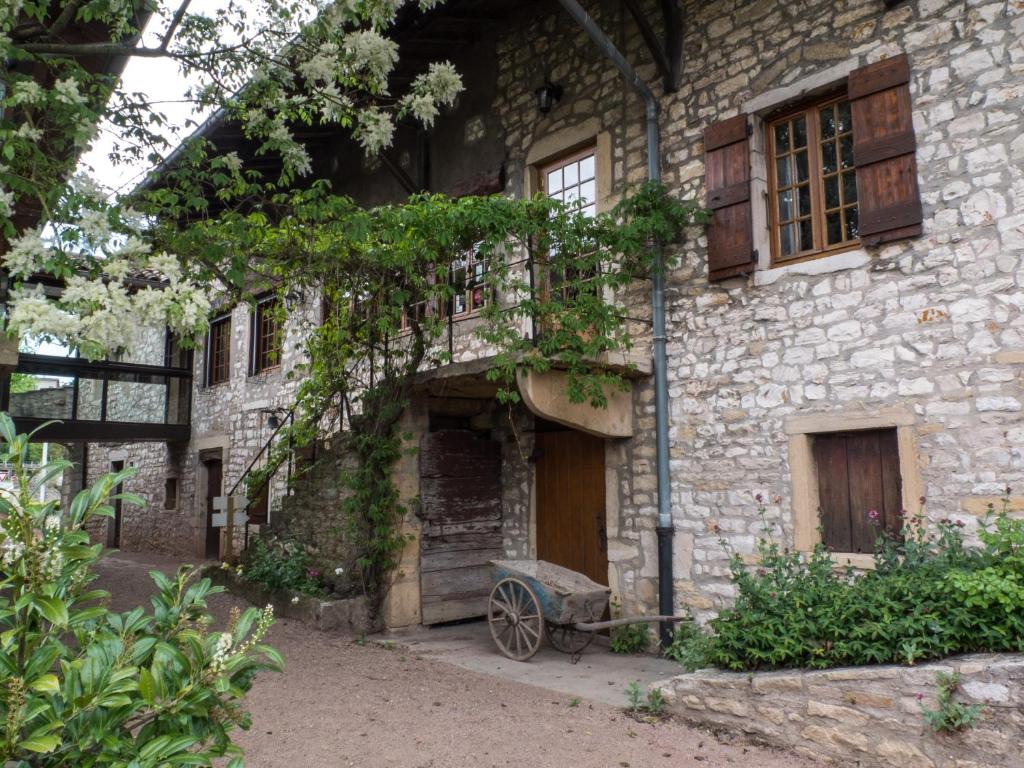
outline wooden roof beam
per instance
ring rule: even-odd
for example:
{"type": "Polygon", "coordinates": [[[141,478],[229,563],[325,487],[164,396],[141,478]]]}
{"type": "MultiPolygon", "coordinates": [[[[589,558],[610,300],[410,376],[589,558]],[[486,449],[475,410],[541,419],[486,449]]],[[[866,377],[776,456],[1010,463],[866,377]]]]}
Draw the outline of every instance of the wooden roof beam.
{"type": "Polygon", "coordinates": [[[633,17],[662,77],[666,91],[671,92],[678,90],[682,66],[682,36],[683,32],[682,15],[678,5],[678,0],[662,0],[661,4],[664,30],[664,41],[660,37],[637,0],[622,0],[633,17]]]}

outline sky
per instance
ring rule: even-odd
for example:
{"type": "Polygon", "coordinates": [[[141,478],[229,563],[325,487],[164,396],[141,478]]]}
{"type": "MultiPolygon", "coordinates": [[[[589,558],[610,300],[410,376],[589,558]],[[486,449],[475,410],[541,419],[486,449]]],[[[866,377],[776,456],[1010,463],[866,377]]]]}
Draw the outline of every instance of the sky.
{"type": "MultiPolygon", "coordinates": [[[[182,102],[188,86],[195,82],[184,79],[176,63],[168,59],[154,58],[132,58],[127,64],[122,76],[121,89],[146,94],[156,109],[166,116],[171,128],[167,133],[173,147],[193,131],[195,127],[187,127],[188,119],[200,124],[208,113],[196,113],[191,104],[182,102]]],[[[142,180],[151,166],[147,163],[113,165],[108,156],[119,136],[117,128],[105,122],[101,127],[96,141],[80,161],[80,170],[87,171],[92,178],[112,193],[127,192],[142,180]]],[[[147,45],[153,45],[167,25],[167,18],[155,15],[147,26],[143,40],[147,45]]],[[[189,12],[212,14],[219,8],[227,5],[226,0],[193,0],[189,8],[189,12]]]]}

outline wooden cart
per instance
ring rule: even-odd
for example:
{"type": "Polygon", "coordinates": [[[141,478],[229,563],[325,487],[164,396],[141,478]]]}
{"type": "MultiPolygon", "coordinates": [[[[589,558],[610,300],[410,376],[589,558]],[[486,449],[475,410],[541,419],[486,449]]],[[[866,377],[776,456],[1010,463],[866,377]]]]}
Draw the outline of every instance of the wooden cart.
{"type": "Polygon", "coordinates": [[[526,661],[538,652],[544,635],[556,650],[568,654],[575,660],[590,643],[597,631],[627,624],[684,620],[685,617],[661,616],[621,618],[609,621],[600,621],[609,603],[610,590],[575,571],[541,560],[491,560],[494,569],[494,584],[488,604],[488,621],[494,642],[505,656],[516,661],[526,661]]]}

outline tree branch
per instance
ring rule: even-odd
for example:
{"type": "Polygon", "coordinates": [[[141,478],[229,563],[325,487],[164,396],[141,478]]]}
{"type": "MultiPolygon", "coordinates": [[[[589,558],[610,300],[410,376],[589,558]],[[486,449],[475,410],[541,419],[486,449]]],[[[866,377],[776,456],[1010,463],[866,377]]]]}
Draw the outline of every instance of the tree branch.
{"type": "Polygon", "coordinates": [[[22,44],[14,46],[26,53],[41,55],[52,55],[73,57],[94,56],[115,56],[144,57],[155,58],[172,56],[169,52],[160,48],[149,48],[141,46],[126,45],[119,43],[80,43],[39,42],[22,44]]]}
{"type": "Polygon", "coordinates": [[[70,0],[61,13],[50,27],[46,31],[47,36],[54,38],[61,34],[68,25],[76,19],[78,11],[82,4],[82,0],[70,0]]]}
{"type": "Polygon", "coordinates": [[[159,49],[166,51],[172,38],[181,22],[192,0],[183,0],[174,15],[170,24],[161,41],[159,49]]]}

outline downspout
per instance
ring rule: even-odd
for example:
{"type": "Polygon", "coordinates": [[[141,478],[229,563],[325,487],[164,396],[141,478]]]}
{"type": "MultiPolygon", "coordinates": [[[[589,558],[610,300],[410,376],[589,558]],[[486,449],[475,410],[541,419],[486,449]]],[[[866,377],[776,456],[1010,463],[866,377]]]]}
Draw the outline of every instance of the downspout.
{"type": "MultiPolygon", "coordinates": [[[[673,575],[673,542],[674,528],[671,514],[669,468],[668,397],[664,290],[665,283],[663,255],[659,246],[653,245],[652,296],[656,424],[656,459],[658,502],[658,521],[656,529],[658,542],[659,614],[669,616],[674,614],[673,575]]],[[[660,156],[659,106],[655,95],[617,48],[577,0],[558,0],[561,5],[584,30],[601,51],[610,59],[623,75],[629,87],[644,99],[645,109],[648,171],[649,181],[661,183],[660,156]]],[[[673,640],[672,624],[665,622],[660,625],[660,639],[663,647],[667,647],[673,640]]]]}

